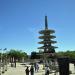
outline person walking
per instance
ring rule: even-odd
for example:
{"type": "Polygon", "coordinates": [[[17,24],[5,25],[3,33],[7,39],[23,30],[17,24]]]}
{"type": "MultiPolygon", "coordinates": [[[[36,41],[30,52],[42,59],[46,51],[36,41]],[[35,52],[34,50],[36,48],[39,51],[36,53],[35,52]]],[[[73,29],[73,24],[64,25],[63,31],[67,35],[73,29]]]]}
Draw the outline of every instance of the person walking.
{"type": "Polygon", "coordinates": [[[74,70],[75,68],[75,62],[74,64],[74,70]]]}
{"type": "Polygon", "coordinates": [[[34,75],[34,67],[32,65],[30,69],[30,74],[33,75],[34,75]]]}
{"type": "Polygon", "coordinates": [[[36,73],[36,63],[34,63],[34,68],[36,73]]]}
{"type": "Polygon", "coordinates": [[[26,75],[29,75],[29,68],[28,65],[25,71],[26,75]]]}
{"type": "Polygon", "coordinates": [[[49,67],[46,67],[45,70],[45,75],[49,75],[49,71],[50,71],[49,67]]]}
{"type": "Polygon", "coordinates": [[[39,69],[39,64],[37,62],[36,64],[36,69],[37,73],[39,69]]]}

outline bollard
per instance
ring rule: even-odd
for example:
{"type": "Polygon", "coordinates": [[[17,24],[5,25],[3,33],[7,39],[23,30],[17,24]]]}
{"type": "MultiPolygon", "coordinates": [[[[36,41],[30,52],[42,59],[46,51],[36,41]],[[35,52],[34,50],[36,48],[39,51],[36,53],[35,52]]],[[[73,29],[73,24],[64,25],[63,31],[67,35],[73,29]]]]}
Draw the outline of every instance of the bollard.
{"type": "Polygon", "coordinates": [[[58,62],[59,70],[59,75],[69,75],[69,59],[65,57],[66,58],[58,58],[58,62]]]}

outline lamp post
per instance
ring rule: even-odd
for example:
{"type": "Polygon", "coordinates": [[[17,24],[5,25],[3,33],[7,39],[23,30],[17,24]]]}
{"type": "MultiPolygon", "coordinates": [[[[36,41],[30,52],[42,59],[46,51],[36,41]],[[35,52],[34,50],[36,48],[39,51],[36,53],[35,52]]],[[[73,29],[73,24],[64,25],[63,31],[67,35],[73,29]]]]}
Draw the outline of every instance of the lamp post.
{"type": "MultiPolygon", "coordinates": [[[[7,52],[5,52],[5,71],[7,71],[7,52]]],[[[8,48],[3,49],[6,51],[7,49],[8,48]]]]}
{"type": "MultiPolygon", "coordinates": [[[[0,53],[0,75],[1,75],[1,62],[2,58],[1,51],[0,53]]],[[[1,48],[0,51],[2,50],[1,48]]]]}
{"type": "Polygon", "coordinates": [[[2,73],[6,72],[4,70],[4,60],[3,49],[2,52],[2,73]]]}
{"type": "MultiPolygon", "coordinates": [[[[5,71],[5,61],[6,57],[4,57],[4,55],[2,55],[2,63],[3,64],[2,69],[2,73],[6,72],[5,71]]],[[[6,48],[5,47],[2,51],[2,54],[5,54],[4,53],[4,51],[8,49],[6,48]]]]}

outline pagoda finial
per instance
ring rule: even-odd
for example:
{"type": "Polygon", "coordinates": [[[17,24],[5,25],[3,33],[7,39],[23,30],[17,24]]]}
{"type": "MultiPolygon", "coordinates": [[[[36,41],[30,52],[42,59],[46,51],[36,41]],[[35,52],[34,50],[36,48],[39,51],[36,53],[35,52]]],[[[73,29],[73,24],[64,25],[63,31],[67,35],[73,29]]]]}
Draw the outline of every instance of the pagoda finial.
{"type": "Polygon", "coordinates": [[[45,18],[45,29],[48,29],[47,17],[46,15],[45,18]]]}

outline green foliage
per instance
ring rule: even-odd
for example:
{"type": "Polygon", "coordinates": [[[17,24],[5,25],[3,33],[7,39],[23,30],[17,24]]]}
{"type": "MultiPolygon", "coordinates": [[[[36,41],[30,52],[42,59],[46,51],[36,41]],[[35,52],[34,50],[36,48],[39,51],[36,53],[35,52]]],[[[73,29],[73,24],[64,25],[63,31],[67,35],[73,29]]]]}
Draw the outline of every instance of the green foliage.
{"type": "Polygon", "coordinates": [[[19,58],[25,57],[23,58],[27,58],[27,56],[28,58],[27,53],[20,51],[22,50],[16,50],[12,49],[6,54],[10,57],[19,58]]]}
{"type": "Polygon", "coordinates": [[[69,50],[65,52],[57,52],[57,56],[60,57],[64,57],[75,58],[75,51],[69,51],[69,50]]]}

